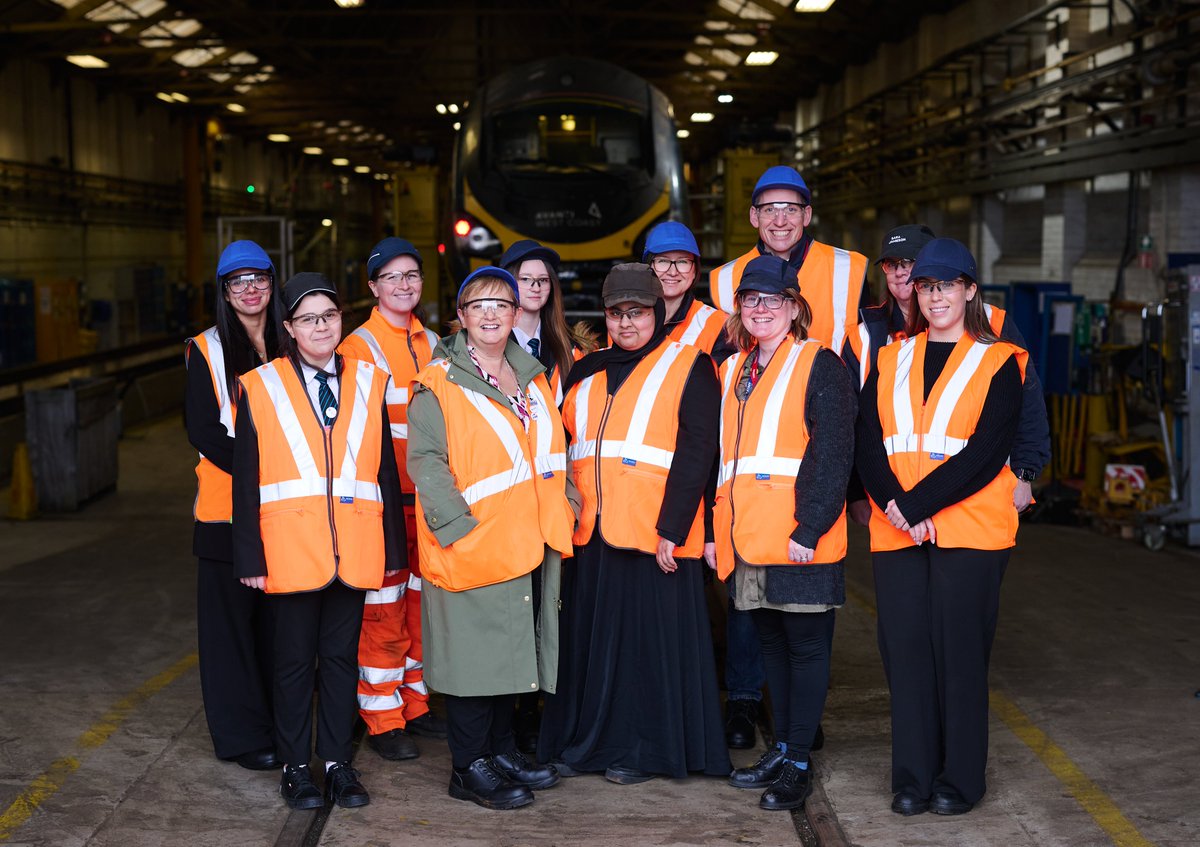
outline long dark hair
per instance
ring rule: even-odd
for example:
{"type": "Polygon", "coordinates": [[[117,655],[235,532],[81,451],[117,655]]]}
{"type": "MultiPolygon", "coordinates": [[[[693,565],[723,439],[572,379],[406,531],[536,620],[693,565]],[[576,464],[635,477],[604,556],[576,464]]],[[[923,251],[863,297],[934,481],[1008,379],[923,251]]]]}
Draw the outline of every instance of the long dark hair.
{"type": "MultiPolygon", "coordinates": [[[[544,264],[550,281],[549,296],[540,313],[542,330],[541,335],[562,375],[568,374],[574,362],[573,346],[580,346],[586,353],[594,339],[582,338],[567,324],[562,300],[561,285],[557,271],[550,262],[543,259],[536,259],[544,264]]],[[[520,267],[524,262],[535,260],[531,258],[511,263],[505,267],[515,278],[520,267]]]]}
{"type": "MultiPolygon", "coordinates": [[[[224,352],[225,379],[230,398],[234,396],[237,378],[258,366],[257,354],[242,322],[226,298],[227,289],[224,280],[221,280],[216,291],[215,315],[217,332],[224,352]]],[[[281,337],[286,335],[282,328],[283,311],[280,299],[281,295],[272,275],[272,283],[265,321],[264,340],[268,361],[282,354],[281,337]]]]}

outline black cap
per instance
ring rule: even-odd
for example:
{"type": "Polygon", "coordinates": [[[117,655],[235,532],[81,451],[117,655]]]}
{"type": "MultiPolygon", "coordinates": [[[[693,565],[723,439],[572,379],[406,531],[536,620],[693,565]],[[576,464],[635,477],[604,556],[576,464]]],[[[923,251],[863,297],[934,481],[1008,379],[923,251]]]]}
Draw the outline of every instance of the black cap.
{"type": "Polygon", "coordinates": [[[534,240],[528,239],[523,239],[515,242],[505,251],[499,262],[500,266],[506,268],[527,260],[542,260],[557,269],[560,262],[560,257],[558,253],[534,240]]]}
{"type": "Polygon", "coordinates": [[[787,290],[799,290],[797,270],[782,259],[773,255],[761,255],[751,260],[745,268],[737,291],[755,291],[768,294],[781,293],[787,290]]]}
{"type": "Polygon", "coordinates": [[[408,255],[414,258],[420,267],[422,260],[419,252],[415,246],[407,240],[397,237],[388,237],[381,241],[372,248],[367,261],[367,268],[368,278],[374,280],[378,271],[388,263],[399,256],[408,255]]]}
{"type": "Polygon", "coordinates": [[[612,267],[605,279],[602,288],[602,300],[605,308],[624,302],[632,302],[646,306],[652,306],[664,296],[661,282],[648,265],[636,262],[619,264],[612,267]]]}
{"type": "Polygon", "coordinates": [[[888,258],[914,260],[922,248],[935,237],[933,231],[926,225],[908,224],[893,228],[884,236],[877,264],[888,258]]]}
{"type": "Polygon", "coordinates": [[[309,294],[321,292],[330,294],[336,300],[338,295],[335,287],[324,274],[313,272],[302,272],[294,275],[286,283],[283,288],[283,300],[286,312],[290,316],[300,301],[309,294]]]}

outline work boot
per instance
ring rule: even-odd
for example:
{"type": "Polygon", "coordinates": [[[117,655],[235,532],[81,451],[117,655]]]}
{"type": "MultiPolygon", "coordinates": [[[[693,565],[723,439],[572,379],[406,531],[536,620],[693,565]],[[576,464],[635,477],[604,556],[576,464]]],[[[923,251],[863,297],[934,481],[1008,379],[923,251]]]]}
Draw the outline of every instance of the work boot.
{"type": "Polygon", "coordinates": [[[559,776],[556,769],[550,765],[533,765],[518,749],[511,752],[492,756],[492,761],[504,774],[513,783],[526,786],[532,790],[538,790],[551,787],[559,781],[559,776]]]}
{"type": "Polygon", "coordinates": [[[753,747],[756,739],[755,728],[759,707],[759,702],[751,699],[737,699],[726,701],[725,733],[728,748],[737,749],[749,749],[753,747]]]}
{"type": "Polygon", "coordinates": [[[812,792],[811,769],[802,769],[796,766],[794,762],[786,760],[776,781],[764,791],[760,799],[759,807],[768,810],[790,810],[802,807],[806,799],[812,792]]]}
{"type": "Polygon", "coordinates": [[[368,746],[383,758],[394,761],[413,759],[419,757],[419,751],[412,737],[403,729],[394,729],[380,734],[368,734],[367,739],[368,746]]]}
{"type": "Polygon", "coordinates": [[[453,768],[449,787],[449,795],[457,799],[469,800],[489,809],[505,810],[518,808],[533,803],[534,797],[528,786],[512,784],[490,757],[485,756],[474,760],[466,769],[453,768]]]}
{"type": "Polygon", "coordinates": [[[778,777],[783,767],[787,764],[784,745],[779,743],[767,750],[756,763],[748,767],[736,769],[732,771],[728,780],[729,784],[738,788],[755,789],[770,786],[778,777]]]}
{"type": "Polygon", "coordinates": [[[431,711],[407,721],[406,730],[415,736],[438,739],[447,739],[447,726],[446,721],[436,716],[431,711]]]}

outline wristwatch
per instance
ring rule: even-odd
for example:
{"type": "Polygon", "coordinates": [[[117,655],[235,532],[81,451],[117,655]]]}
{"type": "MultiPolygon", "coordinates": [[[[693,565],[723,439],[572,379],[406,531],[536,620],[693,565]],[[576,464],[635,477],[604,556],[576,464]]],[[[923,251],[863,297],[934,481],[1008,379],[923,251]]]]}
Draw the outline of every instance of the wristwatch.
{"type": "Polygon", "coordinates": [[[1014,473],[1017,479],[1022,482],[1032,483],[1038,478],[1039,474],[1033,470],[1027,469],[1018,469],[1014,471],[1014,473]]]}

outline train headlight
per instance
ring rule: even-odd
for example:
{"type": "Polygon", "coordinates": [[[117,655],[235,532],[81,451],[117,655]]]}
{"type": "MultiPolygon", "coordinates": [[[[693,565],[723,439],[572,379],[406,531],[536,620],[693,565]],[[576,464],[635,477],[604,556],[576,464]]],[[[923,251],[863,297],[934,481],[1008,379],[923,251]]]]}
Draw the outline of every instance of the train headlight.
{"type": "Polygon", "coordinates": [[[502,246],[500,240],[485,226],[466,217],[457,219],[454,225],[454,230],[456,241],[460,250],[470,256],[489,258],[500,252],[502,246]]]}

